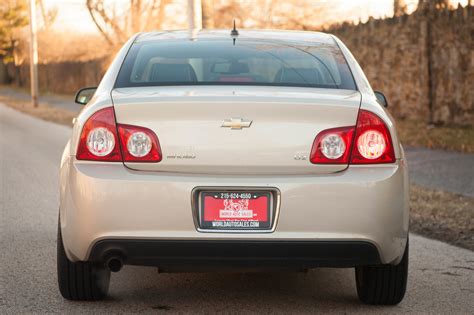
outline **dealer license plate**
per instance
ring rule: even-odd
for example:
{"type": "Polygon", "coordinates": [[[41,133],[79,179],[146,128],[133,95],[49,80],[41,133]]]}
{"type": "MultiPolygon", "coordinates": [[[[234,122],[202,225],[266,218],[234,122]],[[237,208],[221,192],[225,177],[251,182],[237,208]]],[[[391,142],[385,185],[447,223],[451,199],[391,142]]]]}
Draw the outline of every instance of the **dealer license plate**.
{"type": "Polygon", "coordinates": [[[227,191],[220,192],[216,191],[209,192],[203,191],[200,195],[200,229],[231,230],[266,230],[271,229],[272,219],[272,205],[273,201],[271,192],[261,191],[256,192],[244,191],[235,191],[231,192],[227,191]]]}

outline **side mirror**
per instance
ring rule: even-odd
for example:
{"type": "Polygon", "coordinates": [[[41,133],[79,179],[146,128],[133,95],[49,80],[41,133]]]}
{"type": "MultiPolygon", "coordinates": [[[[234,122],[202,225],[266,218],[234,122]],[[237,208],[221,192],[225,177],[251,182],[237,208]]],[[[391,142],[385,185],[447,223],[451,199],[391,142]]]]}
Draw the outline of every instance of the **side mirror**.
{"type": "Polygon", "coordinates": [[[386,108],[388,107],[388,103],[387,99],[383,93],[378,91],[374,91],[375,97],[376,95],[377,100],[382,106],[386,108]]]}
{"type": "Polygon", "coordinates": [[[97,89],[97,87],[86,87],[88,88],[83,88],[78,91],[75,97],[75,102],[82,105],[86,105],[90,100],[93,96],[95,92],[97,89]]]}

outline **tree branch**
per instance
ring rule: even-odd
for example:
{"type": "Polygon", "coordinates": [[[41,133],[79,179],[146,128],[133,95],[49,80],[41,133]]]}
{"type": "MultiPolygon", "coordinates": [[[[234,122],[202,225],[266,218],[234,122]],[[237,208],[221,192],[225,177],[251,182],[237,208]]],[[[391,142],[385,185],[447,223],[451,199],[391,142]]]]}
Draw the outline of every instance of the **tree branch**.
{"type": "Polygon", "coordinates": [[[94,0],[87,0],[86,4],[90,15],[94,23],[98,29],[110,46],[114,46],[115,44],[107,33],[101,26],[98,22],[94,14],[94,9],[92,5],[92,1],[94,0]]]}

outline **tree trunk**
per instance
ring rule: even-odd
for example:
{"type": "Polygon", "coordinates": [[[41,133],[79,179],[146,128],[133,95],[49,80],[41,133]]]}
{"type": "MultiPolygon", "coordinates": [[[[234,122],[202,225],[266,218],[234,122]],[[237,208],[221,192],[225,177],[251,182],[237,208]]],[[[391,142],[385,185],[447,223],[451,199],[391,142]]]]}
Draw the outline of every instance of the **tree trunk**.
{"type": "Polygon", "coordinates": [[[6,65],[4,64],[2,59],[0,55],[0,84],[5,84],[9,83],[9,80],[6,65]]]}
{"type": "Polygon", "coordinates": [[[188,0],[188,25],[190,30],[197,30],[202,29],[202,9],[201,0],[188,0]]]}
{"type": "Polygon", "coordinates": [[[394,0],[394,16],[400,16],[404,14],[405,14],[406,10],[406,5],[404,0],[394,0]]]}
{"type": "Polygon", "coordinates": [[[202,2],[202,24],[204,29],[211,29],[215,27],[214,20],[214,1],[212,0],[201,0],[202,2]]]}
{"type": "Polygon", "coordinates": [[[141,25],[142,1],[140,0],[131,0],[130,2],[131,22],[131,27],[132,33],[135,33],[141,31],[141,25]]]}

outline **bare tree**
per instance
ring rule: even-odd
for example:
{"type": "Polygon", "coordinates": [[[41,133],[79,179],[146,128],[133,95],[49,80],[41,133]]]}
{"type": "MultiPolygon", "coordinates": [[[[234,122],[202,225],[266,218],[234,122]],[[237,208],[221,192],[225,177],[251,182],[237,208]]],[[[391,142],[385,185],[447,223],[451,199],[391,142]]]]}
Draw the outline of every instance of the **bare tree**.
{"type": "Polygon", "coordinates": [[[202,24],[204,29],[211,29],[215,27],[214,22],[214,1],[212,0],[203,0],[201,1],[202,11],[202,24]]]}
{"type": "Polygon", "coordinates": [[[436,0],[435,3],[436,1],[436,6],[439,8],[443,9],[448,8],[452,7],[451,6],[450,0],[436,0]]]}
{"type": "Polygon", "coordinates": [[[407,9],[407,8],[406,4],[404,0],[394,0],[394,16],[400,16],[405,14],[407,9]]]}
{"type": "Polygon", "coordinates": [[[229,1],[229,3],[222,5],[216,6],[214,13],[214,26],[217,28],[232,28],[232,24],[233,20],[237,20],[237,26],[240,27],[246,18],[245,9],[236,1],[229,1]]]}
{"type": "Polygon", "coordinates": [[[228,28],[232,27],[232,22],[235,18],[239,27],[266,28],[281,28],[305,30],[316,29],[324,24],[322,18],[329,13],[331,7],[327,3],[308,0],[295,0],[291,1],[271,0],[245,0],[239,1],[235,0],[221,1],[216,0],[215,7],[215,26],[219,28],[228,28]]]}
{"type": "Polygon", "coordinates": [[[50,29],[52,25],[55,21],[57,16],[58,11],[57,7],[49,8],[51,9],[46,9],[43,0],[36,0],[36,3],[39,4],[39,5],[41,12],[42,19],[43,25],[42,25],[44,29],[50,29]]]}
{"type": "Polygon", "coordinates": [[[442,9],[449,8],[451,7],[450,0],[418,0],[418,9],[424,9],[428,8],[433,9],[442,9]]]}
{"type": "Polygon", "coordinates": [[[134,33],[141,31],[145,31],[153,29],[161,29],[165,16],[166,8],[173,0],[129,0],[128,6],[125,8],[124,13],[118,14],[114,7],[111,3],[104,0],[87,0],[86,3],[87,8],[97,28],[109,45],[116,46],[123,43],[134,33]]]}
{"type": "Polygon", "coordinates": [[[9,62],[16,62],[17,52],[17,48],[19,44],[21,36],[21,29],[29,24],[27,5],[26,1],[22,0],[10,1],[0,2],[0,62],[8,63],[9,62]]]}

